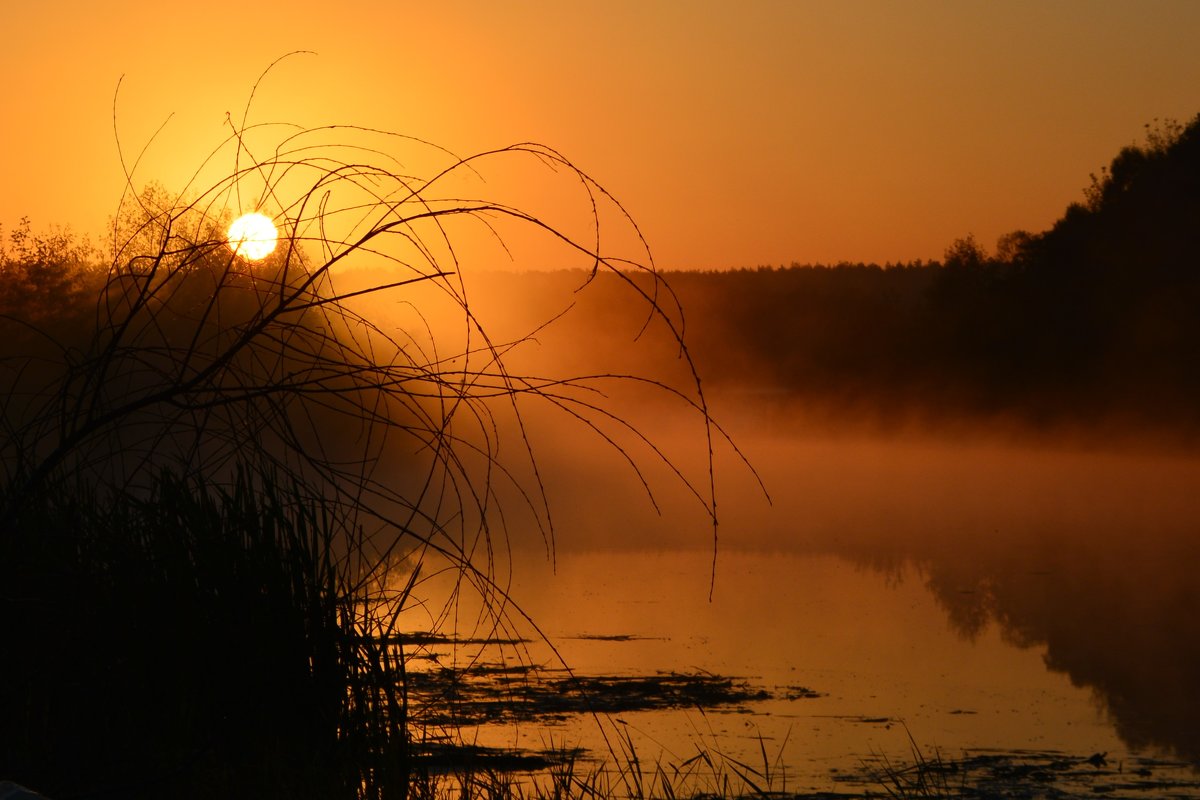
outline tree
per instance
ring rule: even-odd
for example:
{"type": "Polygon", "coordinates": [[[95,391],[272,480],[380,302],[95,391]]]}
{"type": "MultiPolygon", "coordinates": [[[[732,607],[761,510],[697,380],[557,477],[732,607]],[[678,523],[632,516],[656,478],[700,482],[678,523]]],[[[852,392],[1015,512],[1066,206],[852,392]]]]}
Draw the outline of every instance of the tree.
{"type": "Polygon", "coordinates": [[[995,260],[1005,263],[1011,263],[1021,259],[1035,240],[1035,236],[1024,230],[1016,230],[999,237],[996,245],[995,260]]]}
{"type": "Polygon", "coordinates": [[[946,250],[943,257],[943,263],[948,268],[978,268],[986,264],[989,259],[987,252],[976,240],[973,233],[969,233],[964,237],[956,239],[946,250]]]}

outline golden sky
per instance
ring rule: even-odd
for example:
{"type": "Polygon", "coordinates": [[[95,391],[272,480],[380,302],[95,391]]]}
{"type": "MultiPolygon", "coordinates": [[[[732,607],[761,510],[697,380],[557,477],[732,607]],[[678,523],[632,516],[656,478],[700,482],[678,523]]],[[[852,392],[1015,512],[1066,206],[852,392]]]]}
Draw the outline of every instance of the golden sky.
{"type": "Polygon", "coordinates": [[[301,48],[318,54],[284,60],[261,85],[251,120],[368,125],[429,139],[462,155],[521,141],[541,141],[561,151],[618,196],[640,225],[661,268],[712,268],[842,260],[886,261],[937,258],[952,239],[972,231],[985,245],[1013,229],[1043,230],[1103,166],[1154,118],[1189,119],[1200,111],[1200,3],[1189,0],[982,2],[911,0],[904,2],[643,0],[603,2],[315,2],[311,0],[183,3],[73,0],[0,0],[0,110],[0,221],[7,226],[26,214],[37,227],[66,223],[77,231],[99,233],[115,207],[123,183],[113,135],[113,95],[123,75],[116,125],[129,158],[173,112],[137,174],[176,189],[227,133],[225,111],[240,115],[255,79],[276,57],[301,48]]]}

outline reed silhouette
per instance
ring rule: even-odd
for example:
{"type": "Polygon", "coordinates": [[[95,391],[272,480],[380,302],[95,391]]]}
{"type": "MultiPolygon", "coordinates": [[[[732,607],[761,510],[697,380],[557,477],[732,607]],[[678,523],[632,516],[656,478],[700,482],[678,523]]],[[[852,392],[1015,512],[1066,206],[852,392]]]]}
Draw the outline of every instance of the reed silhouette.
{"type": "Polygon", "coordinates": [[[552,558],[555,527],[526,416],[559,413],[606,444],[640,477],[644,458],[665,463],[716,522],[711,465],[689,474],[645,431],[605,409],[602,386],[624,376],[693,412],[710,454],[718,436],[684,342],[680,308],[643,247],[641,259],[606,251],[608,219],[640,243],[636,226],[608,191],[552,148],[528,142],[460,158],[420,140],[349,126],[305,128],[247,123],[251,104],[207,162],[229,158],[234,167],[213,184],[137,189],[133,162],[101,265],[67,235],[36,236],[23,224],[2,254],[0,502],[0,642],[0,774],[58,797],[406,797],[422,785],[414,743],[422,727],[409,703],[401,613],[422,606],[434,626],[472,625],[484,635],[501,635],[519,616],[497,567],[513,529],[538,530],[552,558]],[[509,223],[546,237],[627,285],[627,297],[675,339],[691,386],[670,386],[650,376],[519,374],[505,366],[516,341],[495,341],[473,313],[451,227],[465,218],[502,238],[509,223]],[[570,231],[522,207],[460,193],[498,161],[557,176],[578,193],[583,223],[570,231]],[[418,285],[456,312],[461,336],[449,344],[410,330],[384,330],[354,309],[356,300],[388,293],[402,301],[418,285]],[[234,209],[268,212],[282,231],[277,251],[251,264],[231,251],[224,234],[234,209]],[[340,292],[336,270],[354,260],[390,266],[387,279],[340,292]],[[405,173],[388,146],[413,147],[441,161],[426,178],[405,173]],[[450,570],[459,575],[451,598],[424,597],[425,576],[450,570]],[[456,601],[471,592],[483,600],[478,619],[456,620],[456,601]]]}

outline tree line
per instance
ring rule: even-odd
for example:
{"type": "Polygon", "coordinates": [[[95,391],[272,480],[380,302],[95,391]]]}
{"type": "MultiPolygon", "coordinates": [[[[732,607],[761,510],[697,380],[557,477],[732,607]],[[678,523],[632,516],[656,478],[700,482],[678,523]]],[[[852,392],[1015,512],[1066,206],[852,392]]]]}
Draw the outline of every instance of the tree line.
{"type": "MultiPolygon", "coordinates": [[[[1188,123],[1160,122],[1148,125],[1144,141],[1123,148],[1047,231],[1007,233],[990,253],[971,234],[952,242],[939,261],[886,264],[849,263],[667,273],[674,297],[658,294],[665,310],[684,320],[686,340],[709,388],[761,389],[816,404],[886,413],[1001,415],[1038,423],[1108,420],[1193,425],[1200,423],[1200,124],[1200,115],[1188,123]]],[[[575,305],[558,330],[566,343],[559,355],[587,360],[581,351],[618,350],[658,353],[657,369],[678,354],[674,342],[659,349],[626,346],[640,332],[646,309],[629,301],[629,276],[564,272],[482,275],[479,283],[498,282],[475,295],[482,313],[489,299],[517,296],[533,318],[567,295],[575,305]],[[587,293],[572,292],[587,281],[587,293]]],[[[87,283],[86,250],[61,232],[37,238],[25,223],[0,243],[0,305],[63,309],[53,300],[87,283]]]]}
{"type": "MultiPolygon", "coordinates": [[[[754,387],[816,403],[898,413],[999,415],[1037,423],[1114,421],[1196,425],[1200,413],[1200,114],[1188,124],[1158,123],[1149,127],[1144,142],[1124,148],[1050,229],[1039,233],[1017,231],[1002,237],[991,254],[971,234],[952,243],[940,261],[893,264],[798,265],[703,272],[672,271],[668,276],[686,324],[686,339],[709,388],[754,387]]],[[[622,308],[617,285],[596,293],[576,317],[578,324],[615,337],[627,337],[634,315],[622,308]]],[[[581,278],[551,273],[519,276],[526,298],[581,278]]]]}

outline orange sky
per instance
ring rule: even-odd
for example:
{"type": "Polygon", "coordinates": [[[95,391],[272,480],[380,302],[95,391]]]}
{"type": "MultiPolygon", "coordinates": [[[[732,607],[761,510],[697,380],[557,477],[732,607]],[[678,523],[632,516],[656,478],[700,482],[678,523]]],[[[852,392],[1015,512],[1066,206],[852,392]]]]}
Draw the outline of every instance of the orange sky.
{"type": "Polygon", "coordinates": [[[293,49],[315,50],[319,55],[286,60],[263,84],[253,117],[311,125],[345,121],[428,138],[463,154],[520,141],[537,140],[558,148],[617,195],[641,225],[662,268],[709,268],[809,261],[937,259],[951,239],[973,231],[985,245],[1012,229],[1043,230],[1081,193],[1095,172],[1156,117],[1190,118],[1200,111],[1200,3],[1184,0],[1021,2],[636,2],[340,2],[311,1],[182,3],[2,0],[0,223],[30,215],[36,227],[65,222],[78,231],[100,232],[120,195],[121,174],[113,139],[112,94],[124,74],[117,124],[126,149],[134,152],[175,112],[138,174],[175,189],[224,135],[224,111],[240,112],[257,74],[273,59],[293,49]]]}

